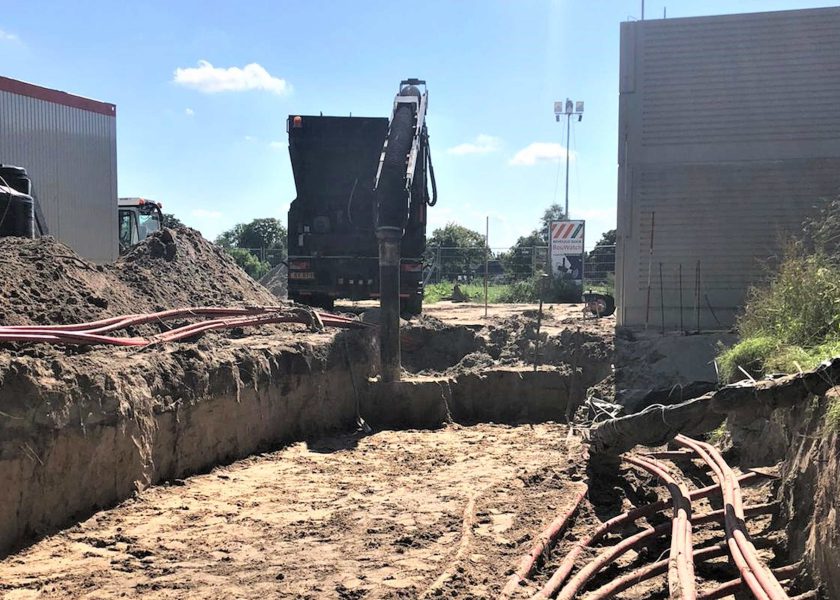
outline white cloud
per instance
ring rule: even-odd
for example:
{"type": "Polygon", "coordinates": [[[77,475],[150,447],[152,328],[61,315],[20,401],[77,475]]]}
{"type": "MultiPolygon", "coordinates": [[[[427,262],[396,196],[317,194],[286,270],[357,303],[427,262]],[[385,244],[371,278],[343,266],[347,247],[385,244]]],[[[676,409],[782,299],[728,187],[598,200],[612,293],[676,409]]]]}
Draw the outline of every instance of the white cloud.
{"type": "Polygon", "coordinates": [[[185,112],[185,115],[189,117],[193,117],[195,115],[195,111],[194,110],[190,108],[186,108],[184,112],[185,112]]]}
{"type": "Polygon", "coordinates": [[[0,42],[19,42],[21,41],[18,35],[0,29],[0,42]]]}
{"type": "Polygon", "coordinates": [[[192,216],[200,219],[218,219],[222,216],[222,212],[213,210],[199,209],[194,209],[190,212],[192,216]]]}
{"type": "Polygon", "coordinates": [[[479,134],[474,141],[460,144],[448,149],[447,153],[456,155],[483,154],[497,151],[501,146],[501,140],[496,137],[484,134],[479,134]]]}
{"type": "Polygon", "coordinates": [[[284,149],[288,147],[288,146],[287,142],[281,141],[273,141],[269,143],[269,147],[276,150],[280,149],[284,149]]]}
{"type": "Polygon", "coordinates": [[[255,90],[268,91],[282,96],[291,90],[291,86],[283,79],[273,76],[263,67],[256,63],[249,64],[242,68],[236,67],[223,68],[213,66],[209,61],[199,60],[197,67],[177,68],[174,73],[174,83],[209,94],[232,91],[250,91],[255,90]]]}
{"type": "Polygon", "coordinates": [[[244,139],[245,141],[250,142],[256,141],[256,139],[254,136],[246,135],[245,134],[244,139]]]}
{"type": "MultiPolygon", "coordinates": [[[[510,161],[510,165],[527,166],[531,166],[541,162],[555,162],[566,159],[566,151],[565,147],[557,143],[534,142],[516,153],[510,161]]],[[[570,153],[570,159],[575,159],[575,153],[570,153]]]]}

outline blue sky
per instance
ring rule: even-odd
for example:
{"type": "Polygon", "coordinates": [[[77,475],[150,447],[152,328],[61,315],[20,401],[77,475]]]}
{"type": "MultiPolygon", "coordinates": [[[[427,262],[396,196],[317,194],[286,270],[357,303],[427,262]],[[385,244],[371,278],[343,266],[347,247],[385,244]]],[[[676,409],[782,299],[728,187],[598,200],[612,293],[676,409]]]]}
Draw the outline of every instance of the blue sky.
{"type": "MultiPolygon", "coordinates": [[[[440,204],[429,212],[432,227],[454,221],[482,232],[489,215],[491,247],[506,247],[535,227],[543,210],[554,201],[563,204],[563,127],[553,119],[553,101],[568,98],[586,101],[584,121],[574,124],[571,138],[570,201],[572,218],[587,218],[587,246],[615,224],[619,22],[640,18],[640,0],[579,1],[575,0],[432,0],[411,4],[364,0],[123,2],[89,0],[78,2],[0,0],[0,74],[117,104],[119,195],[151,197],[210,239],[240,221],[273,216],[285,222],[288,205],[295,195],[287,151],[285,121],[288,114],[387,116],[400,78],[419,77],[427,79],[431,101],[428,120],[440,196],[440,204]]],[[[782,0],[646,1],[646,18],[676,17],[828,6],[837,2],[782,0]]]]}

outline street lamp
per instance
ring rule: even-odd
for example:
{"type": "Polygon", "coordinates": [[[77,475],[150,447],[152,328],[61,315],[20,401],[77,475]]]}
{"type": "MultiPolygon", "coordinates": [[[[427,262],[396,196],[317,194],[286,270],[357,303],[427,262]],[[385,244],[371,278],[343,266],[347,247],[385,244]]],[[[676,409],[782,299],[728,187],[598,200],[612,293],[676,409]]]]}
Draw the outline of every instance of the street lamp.
{"type": "Polygon", "coordinates": [[[565,116],[567,120],[566,153],[566,168],[565,191],[565,218],[570,220],[569,209],[569,149],[570,127],[570,121],[572,116],[578,116],[578,122],[582,120],[584,109],[584,101],[578,101],[574,102],[567,98],[565,104],[561,101],[554,103],[554,110],[556,121],[560,121],[561,116],[565,116]]]}

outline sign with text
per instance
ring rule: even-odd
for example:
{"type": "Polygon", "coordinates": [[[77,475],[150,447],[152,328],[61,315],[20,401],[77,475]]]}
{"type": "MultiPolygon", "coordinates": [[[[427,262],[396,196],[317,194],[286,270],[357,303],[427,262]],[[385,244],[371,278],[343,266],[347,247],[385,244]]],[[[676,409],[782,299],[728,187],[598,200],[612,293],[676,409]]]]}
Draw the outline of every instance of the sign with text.
{"type": "Polygon", "coordinates": [[[585,220],[571,220],[569,221],[554,221],[550,223],[549,233],[550,239],[551,272],[554,277],[566,276],[579,282],[583,277],[583,266],[585,231],[585,220]]]}

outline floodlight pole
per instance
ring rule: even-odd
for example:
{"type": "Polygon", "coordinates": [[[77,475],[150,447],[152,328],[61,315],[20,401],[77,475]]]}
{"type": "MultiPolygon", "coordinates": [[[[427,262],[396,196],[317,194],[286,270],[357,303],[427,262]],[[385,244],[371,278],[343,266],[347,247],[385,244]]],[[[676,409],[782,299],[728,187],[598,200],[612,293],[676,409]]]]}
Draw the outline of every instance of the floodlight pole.
{"type": "Polygon", "coordinates": [[[569,210],[569,165],[570,161],[569,154],[570,128],[570,121],[572,114],[570,113],[566,113],[567,121],[566,151],[565,195],[565,219],[570,219],[569,210]]]}
{"type": "Polygon", "coordinates": [[[570,153],[570,124],[572,116],[577,116],[579,121],[582,120],[584,103],[581,101],[573,102],[567,98],[565,102],[555,102],[554,108],[556,121],[560,122],[560,116],[566,116],[567,122],[566,149],[566,165],[565,188],[565,219],[569,221],[569,175],[570,153]]]}

